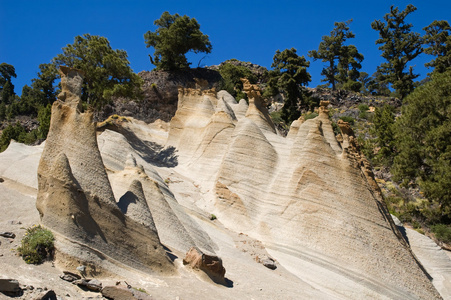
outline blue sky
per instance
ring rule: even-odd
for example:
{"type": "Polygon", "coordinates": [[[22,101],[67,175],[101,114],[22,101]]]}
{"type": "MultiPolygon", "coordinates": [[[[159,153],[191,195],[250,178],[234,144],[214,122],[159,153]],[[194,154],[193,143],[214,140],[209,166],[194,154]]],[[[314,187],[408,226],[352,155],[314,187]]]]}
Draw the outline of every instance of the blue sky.
{"type": "MultiPolygon", "coordinates": [[[[349,28],[357,37],[349,40],[347,44],[354,44],[365,57],[361,71],[372,74],[383,60],[375,42],[379,34],[371,28],[371,22],[377,19],[381,20],[393,4],[402,10],[409,4],[416,6],[418,10],[407,17],[407,21],[414,25],[413,30],[423,34],[422,28],[428,25],[434,20],[446,20],[451,23],[451,0],[409,1],[335,1],[331,0],[313,1],[237,1],[189,1],[95,0],[61,1],[39,0],[0,0],[0,63],[5,62],[16,67],[17,78],[13,80],[16,93],[20,95],[22,86],[31,83],[31,79],[36,77],[39,64],[48,62],[61,52],[61,48],[73,42],[75,36],[88,33],[107,37],[114,49],[122,49],[127,51],[132,69],[136,72],[153,69],[148,56],[154,50],[145,47],[143,35],[148,31],[157,29],[152,23],[165,11],[196,18],[200,25],[203,33],[209,35],[213,48],[212,53],[202,60],[201,65],[213,65],[232,58],[251,62],[270,68],[275,51],[295,47],[299,55],[307,56],[309,50],[317,49],[323,35],[328,35],[336,22],[354,19],[349,28]]],[[[311,87],[320,84],[323,63],[319,61],[312,62],[308,70],[312,77],[311,87]]],[[[420,79],[425,77],[428,71],[423,65],[433,57],[423,54],[412,62],[415,72],[421,74],[420,79]]],[[[194,55],[189,54],[188,59],[195,68],[204,54],[194,55]]]]}

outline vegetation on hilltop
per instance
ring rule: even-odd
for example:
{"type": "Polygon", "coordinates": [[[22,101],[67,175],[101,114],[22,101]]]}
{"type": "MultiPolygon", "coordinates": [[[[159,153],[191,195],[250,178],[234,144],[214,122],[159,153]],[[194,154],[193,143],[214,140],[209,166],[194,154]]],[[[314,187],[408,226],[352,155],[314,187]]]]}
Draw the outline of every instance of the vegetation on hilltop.
{"type": "Polygon", "coordinates": [[[153,58],[149,55],[152,64],[156,66],[157,70],[177,70],[185,68],[189,68],[190,64],[187,60],[185,54],[190,51],[197,53],[211,53],[212,47],[208,35],[203,34],[200,30],[200,26],[196,19],[186,16],[181,16],[177,14],[171,15],[167,12],[164,12],[159,19],[153,22],[158,27],[155,32],[149,31],[144,34],[145,43],[147,48],[152,47],[155,49],[153,58]]]}
{"type": "Polygon", "coordinates": [[[269,72],[268,89],[267,87],[266,95],[274,95],[282,91],[285,93],[286,97],[282,108],[281,115],[282,119],[289,123],[299,118],[300,112],[299,105],[306,105],[308,94],[306,90],[302,87],[307,85],[311,81],[311,77],[307,70],[310,64],[305,58],[306,57],[297,55],[296,49],[292,48],[281,52],[277,50],[273,58],[273,62],[271,66],[274,69],[269,72]]]}
{"type": "Polygon", "coordinates": [[[414,84],[413,80],[420,75],[413,73],[413,67],[411,66],[406,71],[407,64],[419,55],[422,51],[422,47],[423,41],[419,33],[412,32],[411,29],[414,26],[405,22],[405,18],[417,9],[412,5],[408,5],[405,10],[401,11],[396,7],[391,6],[390,12],[384,16],[385,23],[379,20],[374,21],[371,25],[373,29],[379,32],[380,37],[375,43],[381,45],[379,48],[382,52],[381,56],[387,61],[381,64],[377,69],[379,73],[379,80],[382,82],[390,83],[395,90],[397,96],[403,99],[414,89],[414,84]]]}
{"type": "Polygon", "coordinates": [[[141,78],[133,72],[129,65],[128,56],[125,50],[114,50],[110,45],[109,41],[104,37],[85,34],[82,36],[76,36],[74,43],[62,48],[63,53],[56,56],[52,62],[56,65],[63,65],[82,70],[84,74],[84,80],[82,92],[82,100],[94,107],[100,108],[110,101],[113,96],[126,96],[132,98],[140,97],[141,78]]]}
{"type": "Polygon", "coordinates": [[[354,38],[355,36],[349,29],[349,25],[353,20],[349,20],[345,22],[335,22],[335,27],[331,32],[329,36],[323,36],[320,44],[318,50],[310,50],[308,56],[311,57],[315,61],[319,59],[328,64],[327,66],[323,68],[321,75],[325,77],[322,81],[327,82],[332,86],[332,90],[334,90],[338,87],[346,90],[359,91],[362,85],[358,80],[360,76],[361,63],[364,58],[362,54],[358,52],[357,48],[353,45],[344,45],[347,39],[354,38]]]}

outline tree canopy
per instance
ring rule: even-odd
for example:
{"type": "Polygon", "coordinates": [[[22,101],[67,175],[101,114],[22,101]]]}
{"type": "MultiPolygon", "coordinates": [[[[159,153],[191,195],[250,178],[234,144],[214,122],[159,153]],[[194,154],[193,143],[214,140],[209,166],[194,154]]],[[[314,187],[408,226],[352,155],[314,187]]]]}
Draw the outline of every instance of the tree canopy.
{"type": "Polygon", "coordinates": [[[440,205],[440,214],[451,222],[451,120],[449,116],[451,109],[451,69],[443,73],[432,74],[432,80],[419,87],[405,99],[407,104],[402,107],[402,114],[395,123],[395,135],[398,154],[394,159],[393,172],[397,180],[402,180],[406,183],[412,181],[420,186],[425,195],[430,201],[434,201],[440,205]]]}
{"type": "Polygon", "coordinates": [[[235,65],[231,63],[224,63],[219,68],[219,72],[223,80],[220,88],[226,90],[233,96],[239,100],[243,98],[245,99],[247,98],[246,94],[242,91],[243,89],[243,82],[239,79],[243,78],[247,78],[250,82],[254,84],[257,80],[257,76],[249,69],[244,66],[235,65]]]}
{"type": "Polygon", "coordinates": [[[1,63],[0,66],[0,93],[1,103],[4,104],[9,104],[13,101],[15,93],[14,92],[14,86],[11,81],[12,77],[16,78],[17,77],[14,66],[10,65],[6,63],[1,63]]]}
{"type": "Polygon", "coordinates": [[[320,59],[328,64],[322,71],[321,75],[326,77],[321,81],[327,82],[331,85],[333,90],[335,90],[337,83],[340,83],[342,88],[356,91],[360,90],[361,84],[358,80],[360,75],[358,70],[361,68],[361,63],[364,57],[357,49],[354,45],[344,45],[347,39],[356,37],[350,30],[349,25],[353,20],[349,20],[345,22],[334,22],[335,27],[331,32],[329,36],[323,36],[318,49],[318,50],[310,50],[308,56],[314,59],[314,61],[320,59]]]}
{"type": "Polygon", "coordinates": [[[279,92],[283,91],[285,95],[285,100],[281,115],[284,120],[289,123],[297,119],[300,115],[299,104],[302,105],[307,92],[301,87],[307,85],[311,81],[311,77],[307,70],[310,63],[306,60],[304,56],[298,56],[294,47],[290,49],[286,49],[281,52],[277,50],[273,58],[273,62],[271,66],[274,69],[269,72],[268,89],[268,93],[273,95],[279,92]]]}
{"type": "Polygon", "coordinates": [[[130,69],[127,53],[123,50],[113,50],[107,38],[88,34],[82,36],[76,36],[73,44],[70,44],[63,48],[63,53],[56,56],[53,60],[54,65],[64,65],[82,70],[85,73],[82,99],[95,107],[99,108],[106,104],[111,100],[112,96],[140,97],[141,78],[130,69]]]}
{"type": "Polygon", "coordinates": [[[429,46],[423,50],[427,54],[435,56],[436,58],[430,62],[425,64],[426,67],[434,67],[434,72],[443,73],[451,67],[451,28],[448,22],[443,20],[439,21],[435,20],[428,26],[422,29],[427,33],[423,36],[424,40],[424,44],[429,46]]]}
{"type": "Polygon", "coordinates": [[[196,20],[185,15],[181,16],[177,14],[171,15],[166,11],[161,15],[160,19],[154,21],[154,25],[158,26],[155,32],[149,31],[144,34],[145,43],[147,48],[152,47],[155,49],[153,58],[149,55],[151,62],[155,65],[158,70],[176,70],[190,67],[190,64],[187,60],[185,54],[190,51],[197,53],[211,53],[212,47],[208,35],[203,34],[200,30],[200,26],[196,20]]]}
{"type": "Polygon", "coordinates": [[[399,11],[398,7],[391,6],[390,11],[384,17],[384,21],[378,20],[373,21],[370,27],[379,32],[380,37],[376,42],[382,52],[381,56],[387,61],[383,63],[377,68],[380,75],[379,80],[382,82],[390,83],[395,90],[398,96],[402,99],[406,97],[414,88],[414,84],[413,80],[419,76],[413,73],[413,68],[411,65],[406,72],[407,64],[419,55],[422,51],[422,39],[419,33],[412,32],[411,29],[413,25],[405,22],[405,18],[417,8],[409,4],[404,11],[399,11]]]}

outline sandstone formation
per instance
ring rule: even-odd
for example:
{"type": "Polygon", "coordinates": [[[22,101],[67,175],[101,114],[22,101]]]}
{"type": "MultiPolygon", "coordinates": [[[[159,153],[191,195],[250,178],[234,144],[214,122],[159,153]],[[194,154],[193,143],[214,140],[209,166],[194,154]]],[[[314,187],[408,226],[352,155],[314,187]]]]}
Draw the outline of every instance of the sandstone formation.
{"type": "Polygon", "coordinates": [[[318,118],[295,122],[286,139],[277,135],[265,108],[259,101],[259,88],[244,81],[244,88],[251,100],[245,116],[235,112],[238,104],[224,105],[225,94],[215,98],[214,91],[204,91],[189,89],[180,89],[178,110],[171,122],[168,143],[178,150],[180,162],[179,170],[189,170],[191,175],[202,178],[207,190],[215,191],[205,203],[226,226],[237,232],[244,232],[255,238],[262,240],[271,255],[283,265],[308,283],[324,290],[339,294],[343,297],[358,298],[362,295],[403,299],[413,298],[431,299],[440,297],[430,281],[424,269],[406,244],[390,218],[367,162],[360,154],[350,127],[345,124],[339,124],[342,132],[342,143],[337,142],[327,111],[328,102],[323,102],[318,118]],[[320,281],[307,275],[306,269],[327,274],[332,279],[328,282],[320,281]],[[351,288],[347,285],[351,280],[356,284],[351,288]]]}
{"type": "Polygon", "coordinates": [[[38,196],[36,204],[40,214],[42,224],[57,233],[57,244],[61,244],[56,258],[61,257],[60,263],[71,261],[81,261],[88,265],[97,265],[98,261],[105,260],[130,266],[139,270],[172,273],[174,268],[165,251],[154,228],[142,224],[123,214],[116,203],[97,144],[95,125],[92,121],[92,113],[81,111],[81,94],[82,74],[77,70],[61,66],[62,84],[62,92],[52,108],[50,129],[38,168],[38,196]],[[72,248],[63,244],[75,245],[72,248]]]}
{"type": "MultiPolygon", "coordinates": [[[[169,124],[161,121],[149,124],[127,117],[114,119],[112,126],[101,126],[97,133],[91,112],[83,112],[79,101],[81,74],[74,69],[62,68],[63,92],[53,106],[50,132],[45,145],[34,147],[13,143],[0,156],[0,202],[9,209],[0,216],[0,231],[16,234],[14,241],[0,236],[0,264],[3,278],[18,278],[23,286],[50,287],[59,296],[80,299],[94,297],[77,273],[96,279],[91,282],[108,297],[132,297],[141,287],[156,299],[297,299],[440,299],[436,286],[445,298],[450,297],[448,279],[451,262],[443,252],[432,247],[424,235],[403,237],[388,213],[368,162],[361,153],[350,126],[344,122],[338,123],[341,133],[336,136],[328,116],[328,102],[322,100],[318,118],[294,121],[286,138],[279,135],[270,118],[258,87],[244,80],[244,90],[248,93],[249,104],[244,100],[238,102],[226,92],[209,89],[204,81],[198,79],[196,88],[179,88],[177,111],[169,124]],[[38,223],[45,225],[56,235],[56,269],[50,263],[37,267],[26,266],[9,248],[25,234],[22,228],[38,223]],[[202,280],[203,272],[214,280],[202,280]],[[38,181],[26,172],[37,173],[38,181]],[[126,286],[118,286],[119,281],[126,282],[126,286]],[[192,267],[202,272],[191,272],[192,267]],[[37,159],[42,151],[38,168],[37,159]],[[62,267],[65,275],[60,278],[62,267]]],[[[24,298],[32,295],[31,288],[24,288],[24,298]]]]}

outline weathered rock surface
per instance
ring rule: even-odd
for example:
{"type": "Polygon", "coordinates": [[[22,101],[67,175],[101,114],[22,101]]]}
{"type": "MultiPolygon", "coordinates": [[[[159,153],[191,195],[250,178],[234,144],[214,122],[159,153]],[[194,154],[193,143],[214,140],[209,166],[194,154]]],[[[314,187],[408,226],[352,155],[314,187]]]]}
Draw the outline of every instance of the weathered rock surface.
{"type": "MultiPolygon", "coordinates": [[[[426,255],[412,255],[413,237],[408,244],[397,229],[387,212],[367,162],[360,153],[349,125],[341,122],[341,134],[337,141],[328,116],[325,102],[317,119],[295,121],[286,139],[276,134],[267,120],[264,105],[237,103],[227,92],[181,88],[178,111],[171,123],[144,124],[131,118],[113,130],[103,130],[97,137],[89,116],[76,105],[55,104],[52,120],[52,129],[43,152],[39,174],[38,208],[42,216],[42,223],[56,234],[58,251],[55,269],[50,263],[31,268],[11,253],[12,243],[2,243],[0,247],[2,272],[9,278],[18,278],[23,285],[47,286],[63,297],[68,293],[73,300],[101,295],[59,279],[61,272],[57,268],[67,263],[66,270],[73,270],[84,265],[84,276],[94,277],[110,285],[119,280],[144,289],[156,299],[238,299],[246,298],[262,299],[293,298],[326,299],[440,299],[433,283],[447,296],[446,272],[451,264],[445,257],[432,261],[426,257],[441,250],[420,246],[426,255]],[[190,272],[180,261],[191,247],[197,247],[195,258],[202,263],[201,253],[219,257],[227,271],[227,284],[219,285],[199,279],[199,272],[190,272]],[[127,209],[138,203],[137,215],[125,215],[118,206],[121,197],[131,191],[134,197],[126,197],[127,209]],[[179,268],[176,276],[157,271],[179,268]],[[150,215],[156,228],[141,223],[150,215]],[[166,269],[166,253],[170,251],[171,261],[166,269]],[[278,266],[274,271],[263,266],[278,266]],[[433,279],[431,284],[424,268],[433,279]],[[423,268],[416,259],[426,263],[423,268]],[[210,221],[212,213],[218,218],[210,221]]],[[[8,220],[22,220],[24,228],[36,223],[32,183],[8,165],[28,159],[40,148],[12,144],[11,148],[0,155],[0,201],[12,209],[7,216],[0,216],[3,231],[16,232],[18,240],[24,233],[8,220]],[[21,149],[21,155],[13,154],[16,149],[21,149]]],[[[206,261],[206,265],[218,266],[218,260],[206,261]]],[[[259,92],[250,86],[248,92],[259,92]]]]}
{"type": "Polygon", "coordinates": [[[84,261],[103,260],[112,258],[112,262],[118,262],[143,270],[151,269],[157,272],[173,272],[174,268],[162,246],[155,231],[123,214],[117,205],[97,145],[95,125],[92,121],[92,112],[81,112],[80,99],[82,76],[77,70],[61,67],[63,92],[52,108],[52,115],[49,133],[38,168],[38,196],[36,205],[40,214],[42,224],[57,233],[57,258],[60,256],[59,263],[68,263],[71,259],[84,261]],[[84,255],[83,247],[90,251],[91,255],[84,255]],[[75,246],[63,246],[63,244],[75,246]]]}
{"type": "MultiPolygon", "coordinates": [[[[391,220],[366,161],[359,153],[352,131],[344,124],[340,124],[343,140],[341,144],[336,139],[327,112],[325,101],[318,117],[304,122],[300,120],[285,140],[276,135],[271,122],[267,121],[265,108],[251,103],[245,116],[222,109],[223,120],[229,120],[227,126],[213,127],[218,107],[224,107],[211,91],[181,90],[178,110],[171,122],[168,143],[178,149],[180,166],[190,170],[192,176],[199,176],[214,193],[213,202],[215,215],[228,227],[237,232],[244,232],[266,244],[270,253],[283,266],[292,270],[293,261],[302,269],[313,263],[315,269],[337,279],[331,284],[306,277],[304,271],[298,270],[293,272],[309,283],[335,293],[337,285],[344,288],[340,293],[344,297],[356,298],[363,294],[392,298],[441,298],[391,220]],[[345,289],[347,280],[356,281],[352,289],[345,289]],[[287,253],[291,256],[290,260],[283,259],[287,253]],[[214,137],[204,141],[206,136],[214,137]],[[204,166],[196,169],[199,163],[204,166]]],[[[247,86],[248,93],[258,95],[257,87],[247,86]]]]}

